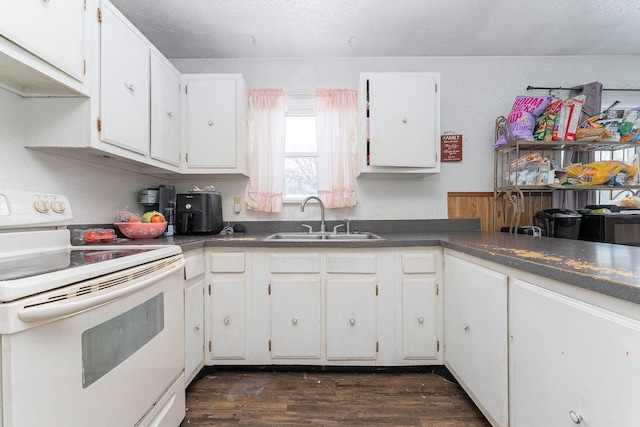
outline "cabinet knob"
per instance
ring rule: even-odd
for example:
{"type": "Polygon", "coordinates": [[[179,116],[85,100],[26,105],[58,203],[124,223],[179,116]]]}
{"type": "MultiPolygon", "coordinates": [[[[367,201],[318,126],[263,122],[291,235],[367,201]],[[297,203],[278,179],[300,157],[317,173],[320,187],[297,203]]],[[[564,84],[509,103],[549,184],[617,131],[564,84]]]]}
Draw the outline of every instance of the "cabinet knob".
{"type": "Polygon", "coordinates": [[[403,123],[407,123],[408,121],[409,120],[405,117],[402,119],[403,123]]]}
{"type": "Polygon", "coordinates": [[[131,92],[135,92],[135,86],[133,84],[129,84],[127,87],[131,92]]]}
{"type": "Polygon", "coordinates": [[[198,325],[196,325],[194,329],[196,330],[194,331],[199,331],[200,330],[200,326],[198,325]]]}
{"type": "Polygon", "coordinates": [[[297,325],[298,321],[298,319],[296,318],[292,318],[292,320],[291,321],[293,325],[297,325]]]}
{"type": "Polygon", "coordinates": [[[421,317],[417,317],[419,318],[417,319],[420,324],[424,323],[424,318],[423,316],[419,316],[421,317]]]}
{"type": "Polygon", "coordinates": [[[574,411],[569,411],[569,415],[572,421],[577,424],[580,424],[583,418],[582,417],[582,416],[574,411]]]}
{"type": "Polygon", "coordinates": [[[225,318],[223,321],[223,322],[225,325],[229,325],[230,321],[229,318],[225,318]]]}
{"type": "Polygon", "coordinates": [[[210,119],[208,122],[209,127],[210,126],[214,125],[213,124],[213,123],[210,119]]]}
{"type": "Polygon", "coordinates": [[[173,118],[173,114],[172,111],[170,111],[167,113],[170,118],[173,118]]]}
{"type": "Polygon", "coordinates": [[[352,317],[349,321],[349,324],[352,326],[354,326],[356,322],[357,321],[353,318],[352,317]]]}
{"type": "Polygon", "coordinates": [[[469,325],[465,324],[463,324],[463,328],[465,331],[469,331],[470,327],[469,329],[469,325]]]}

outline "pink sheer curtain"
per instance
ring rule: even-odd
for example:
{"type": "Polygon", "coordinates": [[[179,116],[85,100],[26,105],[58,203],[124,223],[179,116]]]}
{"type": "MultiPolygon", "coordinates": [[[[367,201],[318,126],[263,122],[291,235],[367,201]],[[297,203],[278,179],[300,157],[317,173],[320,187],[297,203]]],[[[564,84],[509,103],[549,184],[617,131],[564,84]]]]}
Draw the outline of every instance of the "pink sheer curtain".
{"type": "Polygon", "coordinates": [[[357,107],[357,91],[353,89],[316,89],[316,110],[317,142],[318,148],[318,194],[327,208],[336,208],[351,207],[356,205],[356,188],[355,181],[356,159],[357,107]]]}
{"type": "Polygon", "coordinates": [[[249,92],[248,123],[248,147],[249,181],[246,193],[246,205],[248,209],[266,212],[280,212],[282,208],[282,200],[284,165],[285,119],[285,101],[283,89],[256,89],[249,92]]]}

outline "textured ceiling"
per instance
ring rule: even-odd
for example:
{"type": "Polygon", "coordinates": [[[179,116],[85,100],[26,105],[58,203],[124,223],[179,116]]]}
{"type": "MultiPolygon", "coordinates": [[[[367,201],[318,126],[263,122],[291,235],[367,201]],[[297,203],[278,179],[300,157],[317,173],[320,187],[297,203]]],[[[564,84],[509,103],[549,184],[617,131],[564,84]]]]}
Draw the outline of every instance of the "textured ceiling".
{"type": "Polygon", "coordinates": [[[640,54],[640,0],[301,0],[111,0],[168,58],[219,58],[437,56],[506,56],[640,54]]]}

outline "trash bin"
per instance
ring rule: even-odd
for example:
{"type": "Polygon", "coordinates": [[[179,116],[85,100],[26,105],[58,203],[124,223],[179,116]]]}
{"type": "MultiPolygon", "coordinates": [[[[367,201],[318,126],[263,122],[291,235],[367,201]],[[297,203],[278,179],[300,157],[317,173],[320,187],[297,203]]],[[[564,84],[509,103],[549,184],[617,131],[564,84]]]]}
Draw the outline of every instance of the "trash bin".
{"type": "Polygon", "coordinates": [[[541,228],[542,234],[544,236],[571,239],[578,239],[581,219],[582,215],[576,211],[567,209],[556,208],[536,212],[534,216],[534,224],[541,228]]]}

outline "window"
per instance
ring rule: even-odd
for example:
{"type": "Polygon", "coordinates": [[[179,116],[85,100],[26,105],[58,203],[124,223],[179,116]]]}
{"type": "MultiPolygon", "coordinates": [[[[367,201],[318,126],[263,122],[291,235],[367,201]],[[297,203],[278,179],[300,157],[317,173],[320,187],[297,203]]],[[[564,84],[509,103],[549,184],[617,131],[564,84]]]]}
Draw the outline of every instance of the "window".
{"type": "Polygon", "coordinates": [[[289,93],[285,94],[287,109],[285,121],[285,143],[283,197],[283,202],[299,202],[310,195],[318,195],[316,122],[314,104],[315,100],[314,93],[289,93]]]}

